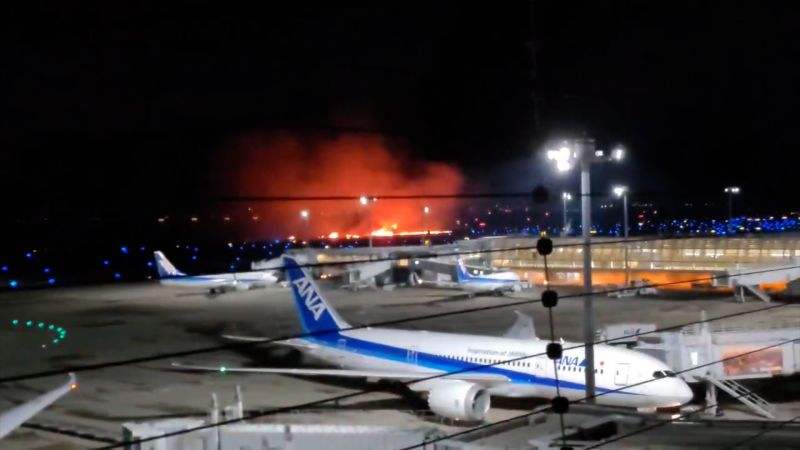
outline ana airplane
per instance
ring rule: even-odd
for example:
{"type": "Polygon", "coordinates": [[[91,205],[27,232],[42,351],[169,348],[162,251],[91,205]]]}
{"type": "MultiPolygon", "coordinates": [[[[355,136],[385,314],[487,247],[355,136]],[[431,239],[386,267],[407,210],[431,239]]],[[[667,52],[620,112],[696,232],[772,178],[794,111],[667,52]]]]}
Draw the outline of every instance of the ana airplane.
{"type": "Polygon", "coordinates": [[[200,289],[207,289],[213,294],[233,290],[246,290],[256,287],[263,287],[277,283],[278,279],[276,274],[272,271],[257,271],[191,276],[179,271],[167,258],[161,251],[155,251],[154,254],[161,285],[195,288],[200,289]]]}
{"type": "MultiPolygon", "coordinates": [[[[288,368],[243,368],[195,366],[172,363],[176,367],[188,370],[367,378],[407,382],[410,389],[425,393],[431,410],[444,417],[462,420],[482,420],[489,408],[491,396],[554,398],[557,384],[562,395],[577,401],[585,396],[584,380],[586,367],[583,348],[567,349],[577,344],[564,343],[563,357],[554,363],[545,356],[547,342],[534,338],[532,324],[518,321],[505,337],[443,333],[426,331],[372,328],[348,330],[349,326],[324,298],[310,276],[291,258],[284,257],[288,277],[303,330],[314,335],[278,342],[297,348],[338,368],[334,369],[288,368]]],[[[646,354],[606,345],[597,345],[594,352],[597,363],[596,386],[598,404],[644,408],[675,408],[692,400],[692,392],[686,383],[675,375],[663,362],[646,354]]],[[[225,336],[230,339],[245,341],[263,340],[267,338],[236,336],[225,336]]]]}
{"type": "Polygon", "coordinates": [[[28,420],[71,391],[77,388],[76,378],[74,374],[70,373],[68,382],[29,401],[14,407],[0,414],[0,440],[5,437],[28,420]]]}
{"type": "Polygon", "coordinates": [[[423,280],[416,272],[412,272],[409,279],[410,285],[421,286],[426,286],[455,289],[460,289],[472,292],[492,292],[496,293],[513,292],[519,292],[522,288],[519,276],[514,271],[499,271],[478,267],[467,267],[459,257],[456,269],[456,278],[455,282],[451,281],[433,280],[423,280]]]}

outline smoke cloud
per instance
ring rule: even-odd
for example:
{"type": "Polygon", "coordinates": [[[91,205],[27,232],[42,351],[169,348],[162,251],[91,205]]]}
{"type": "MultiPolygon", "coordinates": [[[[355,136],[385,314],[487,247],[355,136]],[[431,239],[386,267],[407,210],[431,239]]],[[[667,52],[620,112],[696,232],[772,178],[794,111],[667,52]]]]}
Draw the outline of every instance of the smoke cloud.
{"type": "Polygon", "coordinates": [[[378,200],[365,207],[355,200],[270,202],[253,203],[248,213],[258,219],[239,221],[242,231],[252,238],[295,235],[300,239],[333,233],[366,235],[370,230],[384,229],[398,232],[407,231],[452,229],[459,201],[447,199],[380,200],[382,195],[458,194],[463,186],[463,176],[455,166],[445,163],[414,160],[378,135],[342,134],[335,137],[315,136],[310,137],[287,133],[248,134],[235,141],[229,148],[219,165],[226,174],[222,191],[231,196],[375,196],[378,200]],[[300,213],[304,209],[309,212],[307,225],[300,213]],[[424,213],[424,206],[429,206],[429,214],[424,213]]]}

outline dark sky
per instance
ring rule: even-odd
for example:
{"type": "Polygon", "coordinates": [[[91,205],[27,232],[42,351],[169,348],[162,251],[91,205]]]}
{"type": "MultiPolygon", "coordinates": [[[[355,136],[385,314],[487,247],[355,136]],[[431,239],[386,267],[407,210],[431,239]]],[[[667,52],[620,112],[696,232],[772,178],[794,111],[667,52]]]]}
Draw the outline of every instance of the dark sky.
{"type": "MultiPolygon", "coordinates": [[[[403,140],[416,157],[454,162],[478,179],[507,181],[506,168],[519,178],[542,179],[536,164],[524,165],[547,138],[587,132],[605,145],[622,141],[632,152],[629,164],[611,174],[643,190],[716,192],[729,183],[741,184],[752,204],[771,191],[792,190],[799,160],[796,144],[800,34],[791,1],[741,6],[729,2],[627,1],[574,2],[401,2],[349,6],[298,2],[265,3],[258,9],[197,3],[146,6],[109,2],[78,6],[64,1],[4,15],[0,173],[7,204],[92,209],[111,203],[134,204],[207,192],[216,156],[233,137],[256,130],[290,130],[301,133],[368,132],[403,140]]],[[[792,207],[795,198],[787,195],[780,205],[792,207]]]]}

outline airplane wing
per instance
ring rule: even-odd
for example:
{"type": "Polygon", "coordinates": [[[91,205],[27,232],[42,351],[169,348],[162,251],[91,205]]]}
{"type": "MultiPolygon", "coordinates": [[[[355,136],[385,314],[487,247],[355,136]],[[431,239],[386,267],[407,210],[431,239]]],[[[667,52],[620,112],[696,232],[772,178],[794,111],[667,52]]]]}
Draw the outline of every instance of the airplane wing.
{"type": "Polygon", "coordinates": [[[291,339],[268,342],[272,338],[265,337],[232,335],[223,334],[222,337],[228,340],[240,342],[262,342],[272,344],[276,344],[289,346],[306,350],[311,350],[319,347],[317,345],[301,339],[291,339]]]}
{"type": "Polygon", "coordinates": [[[0,414],[0,439],[2,439],[25,422],[65,395],[72,390],[76,389],[76,378],[74,374],[70,372],[68,382],[31,400],[0,414]]]}
{"type": "MultiPolygon", "coordinates": [[[[218,367],[187,365],[173,362],[172,367],[181,370],[226,373],[248,373],[277,374],[307,376],[323,376],[357,378],[372,378],[390,380],[400,380],[407,381],[420,380],[440,375],[440,372],[413,372],[369,370],[326,369],[304,368],[256,368],[216,366],[218,367]]],[[[509,382],[508,378],[502,375],[467,372],[438,377],[442,379],[455,379],[485,384],[493,384],[509,382]]]]}
{"type": "Polygon", "coordinates": [[[515,310],[515,314],[518,316],[515,322],[504,335],[504,337],[519,339],[537,340],[540,338],[536,337],[534,323],[532,317],[515,310]]]}

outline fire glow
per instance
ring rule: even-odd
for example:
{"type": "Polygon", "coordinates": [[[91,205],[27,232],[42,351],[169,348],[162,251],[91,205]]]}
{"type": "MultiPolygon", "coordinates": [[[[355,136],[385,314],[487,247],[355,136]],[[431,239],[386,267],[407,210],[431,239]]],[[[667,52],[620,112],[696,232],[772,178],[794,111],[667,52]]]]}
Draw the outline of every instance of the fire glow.
{"type": "Polygon", "coordinates": [[[321,136],[301,136],[285,133],[275,134],[251,134],[236,141],[216,166],[222,172],[222,191],[235,196],[350,197],[354,200],[306,200],[256,203],[249,205],[261,220],[241,225],[248,228],[242,231],[250,238],[262,238],[277,234],[284,236],[291,234],[303,239],[315,236],[336,239],[370,235],[379,237],[446,234],[451,225],[458,204],[456,199],[381,199],[381,195],[392,196],[454,195],[461,192],[463,178],[459,170],[450,164],[409,159],[404,152],[377,135],[345,134],[333,138],[321,136]],[[367,202],[359,201],[361,195],[373,200],[367,202]]]}

